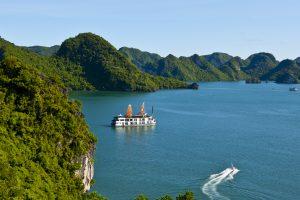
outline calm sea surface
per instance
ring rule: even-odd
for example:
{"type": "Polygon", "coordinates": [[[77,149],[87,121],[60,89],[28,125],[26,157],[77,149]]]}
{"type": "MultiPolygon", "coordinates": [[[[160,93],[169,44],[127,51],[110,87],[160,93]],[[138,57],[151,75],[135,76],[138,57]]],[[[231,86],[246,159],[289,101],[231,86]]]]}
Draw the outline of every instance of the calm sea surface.
{"type": "Polygon", "coordinates": [[[152,200],[164,194],[174,195],[187,190],[193,191],[198,199],[234,199],[239,200],[262,199],[295,200],[300,198],[300,92],[293,92],[287,91],[291,85],[280,85],[272,83],[254,84],[245,84],[241,82],[219,82],[217,83],[200,83],[200,90],[166,90],[153,93],[88,92],[73,93],[72,97],[82,101],[84,114],[91,129],[99,139],[95,159],[95,178],[96,182],[93,188],[112,200],[132,200],[137,194],[144,193],[152,200]],[[157,126],[152,128],[122,128],[116,129],[109,126],[114,115],[125,112],[128,104],[132,104],[134,111],[137,112],[139,106],[144,101],[146,105],[146,110],[151,113],[151,107],[154,106],[154,114],[158,122],[157,126]],[[231,173],[231,163],[241,171],[235,174],[231,173]]]}

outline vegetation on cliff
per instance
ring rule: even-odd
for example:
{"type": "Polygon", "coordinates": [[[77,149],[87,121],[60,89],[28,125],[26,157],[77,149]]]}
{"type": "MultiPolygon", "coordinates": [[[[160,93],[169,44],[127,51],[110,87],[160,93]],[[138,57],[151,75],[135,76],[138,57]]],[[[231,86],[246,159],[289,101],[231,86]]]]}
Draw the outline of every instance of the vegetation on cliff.
{"type": "Polygon", "coordinates": [[[75,176],[75,170],[80,168],[80,158],[93,148],[96,139],[89,130],[80,109],[80,104],[76,101],[69,101],[65,93],[66,89],[63,83],[55,77],[48,76],[34,65],[25,64],[16,58],[10,55],[2,56],[0,67],[0,137],[0,199],[72,199],[89,198],[89,195],[84,195],[82,180],[75,176]]]}

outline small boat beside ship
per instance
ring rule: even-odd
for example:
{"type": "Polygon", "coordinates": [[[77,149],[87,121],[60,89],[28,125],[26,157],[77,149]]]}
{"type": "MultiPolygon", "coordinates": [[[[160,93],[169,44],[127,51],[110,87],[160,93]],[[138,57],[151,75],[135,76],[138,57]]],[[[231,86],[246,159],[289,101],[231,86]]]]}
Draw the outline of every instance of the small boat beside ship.
{"type": "Polygon", "coordinates": [[[133,113],[132,106],[129,104],[125,115],[119,114],[119,115],[114,117],[112,121],[111,125],[115,127],[127,127],[146,126],[152,126],[156,125],[156,119],[152,116],[153,114],[153,106],[152,109],[152,115],[148,115],[145,111],[145,107],[144,103],[143,103],[140,108],[140,110],[138,114],[134,115],[133,113]]]}

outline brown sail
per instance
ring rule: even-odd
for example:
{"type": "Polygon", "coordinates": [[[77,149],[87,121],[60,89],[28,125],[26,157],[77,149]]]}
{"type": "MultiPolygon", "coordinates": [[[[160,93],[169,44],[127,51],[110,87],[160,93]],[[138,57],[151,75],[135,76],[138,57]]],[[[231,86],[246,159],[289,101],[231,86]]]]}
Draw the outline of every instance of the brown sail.
{"type": "Polygon", "coordinates": [[[125,115],[126,118],[128,118],[132,117],[132,113],[133,113],[131,104],[129,104],[127,110],[126,114],[125,115]]]}
{"type": "Polygon", "coordinates": [[[140,115],[144,115],[145,113],[145,108],[144,103],[143,103],[140,108],[140,110],[138,114],[140,115]]]}

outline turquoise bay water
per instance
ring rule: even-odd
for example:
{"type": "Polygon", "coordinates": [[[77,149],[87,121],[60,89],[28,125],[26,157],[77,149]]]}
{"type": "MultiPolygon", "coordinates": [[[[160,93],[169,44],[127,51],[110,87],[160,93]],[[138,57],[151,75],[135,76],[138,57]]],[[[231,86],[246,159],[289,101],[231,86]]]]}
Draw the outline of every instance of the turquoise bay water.
{"type": "Polygon", "coordinates": [[[272,83],[252,84],[225,82],[217,83],[200,83],[200,90],[166,90],[153,93],[124,93],[112,92],[74,93],[72,97],[82,101],[84,114],[91,129],[99,138],[95,159],[95,178],[96,182],[93,189],[113,200],[132,200],[138,194],[143,193],[153,199],[165,194],[175,195],[186,190],[192,190],[196,195],[197,199],[289,199],[300,199],[300,92],[289,92],[288,88],[292,85],[280,85],[272,83]],[[154,105],[154,114],[158,122],[157,126],[153,128],[140,128],[114,129],[109,126],[111,120],[114,115],[125,112],[127,105],[132,104],[135,112],[143,101],[149,113],[154,105]],[[240,170],[231,181],[224,170],[231,166],[231,162],[240,170]],[[224,172],[214,180],[210,179],[210,175],[224,172]]]}

